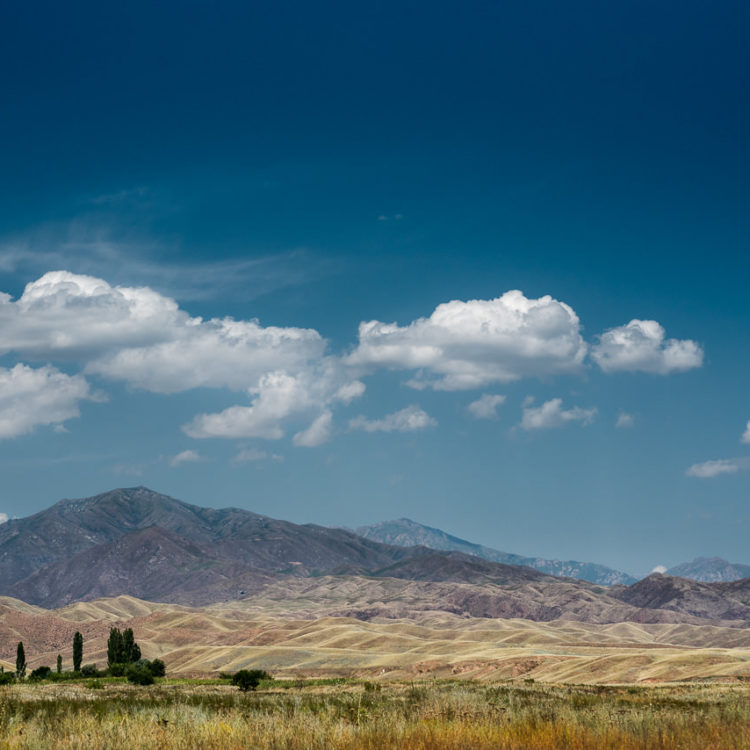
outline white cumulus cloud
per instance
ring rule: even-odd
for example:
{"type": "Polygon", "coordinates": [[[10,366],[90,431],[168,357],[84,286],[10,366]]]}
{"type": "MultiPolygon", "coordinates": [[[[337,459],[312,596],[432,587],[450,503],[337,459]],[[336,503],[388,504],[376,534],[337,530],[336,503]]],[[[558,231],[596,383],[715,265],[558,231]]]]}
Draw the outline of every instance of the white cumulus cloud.
{"type": "Polygon", "coordinates": [[[478,388],[492,383],[513,381],[525,376],[539,376],[580,371],[588,347],[581,337],[579,319],[570,306],[549,296],[533,299],[526,298],[521,291],[513,290],[491,300],[453,301],[441,304],[426,318],[421,318],[405,326],[377,321],[362,322],[359,327],[359,344],[346,360],[351,364],[366,367],[381,367],[418,371],[410,384],[417,388],[430,387],[440,390],[456,390],[478,388]]]}
{"type": "Polygon", "coordinates": [[[125,381],[134,386],[158,393],[173,393],[197,387],[227,387],[240,391],[256,384],[266,372],[283,369],[296,370],[322,357],[326,343],[316,330],[297,328],[262,327],[256,320],[240,321],[229,318],[204,319],[191,316],[179,308],[175,301],[146,287],[113,287],[101,279],[62,271],[54,271],[27,285],[21,297],[15,303],[7,294],[0,295],[0,353],[13,351],[29,358],[45,360],[72,359],[86,361],[86,371],[125,381]]]}
{"type": "Polygon", "coordinates": [[[746,443],[750,443],[750,419],[747,423],[746,428],[741,438],[741,442],[746,443]]]}
{"type": "Polygon", "coordinates": [[[184,450],[171,458],[169,461],[169,466],[176,467],[185,463],[193,463],[201,461],[201,456],[196,450],[184,450]]]}
{"type": "Polygon", "coordinates": [[[504,395],[483,394],[480,398],[470,403],[467,408],[470,413],[477,419],[494,419],[497,415],[497,408],[505,402],[506,398],[504,395]]]}
{"type": "Polygon", "coordinates": [[[618,371],[641,372],[664,375],[700,367],[703,362],[703,351],[700,345],[692,340],[665,339],[665,330],[658,322],[651,320],[643,320],[633,319],[626,325],[613,328],[601,334],[598,341],[592,348],[592,357],[603,371],[609,373],[618,371]]]}
{"type": "Polygon", "coordinates": [[[657,565],[649,572],[652,573],[664,574],[667,572],[667,568],[663,565],[657,565]]]}
{"type": "Polygon", "coordinates": [[[294,374],[283,371],[270,372],[262,376],[257,385],[249,389],[250,405],[234,405],[218,413],[198,415],[182,429],[193,438],[259,438],[275,440],[284,437],[284,420],[302,419],[306,416],[321,419],[309,435],[297,439],[297,445],[312,445],[309,441],[315,439],[322,441],[325,428],[330,430],[331,417],[320,418],[331,411],[327,407],[339,402],[348,403],[364,391],[364,387],[359,381],[353,380],[334,358],[325,358],[315,367],[310,366],[294,374]]]}
{"type": "MultiPolygon", "coordinates": [[[[238,404],[216,414],[199,415],[183,429],[192,437],[257,437],[276,440],[284,435],[283,420],[312,418],[337,403],[348,403],[363,394],[365,386],[339,358],[325,355],[327,343],[315,329],[263,326],[256,320],[237,320],[225,317],[205,320],[182,311],[175,301],[147,287],[112,286],[100,278],[56,270],[27,285],[22,295],[14,302],[8,294],[0,294],[0,354],[13,351],[33,359],[80,361],[84,372],[118,380],[152,392],[168,394],[199,387],[226,388],[248,394],[250,403],[238,404]]],[[[322,422],[318,424],[317,439],[321,439],[322,422]]]]}
{"type": "Polygon", "coordinates": [[[6,523],[9,519],[8,515],[5,513],[0,513],[0,525],[6,523]]]}
{"type": "Polygon", "coordinates": [[[750,468],[750,458],[732,458],[730,459],[722,459],[710,460],[692,465],[686,471],[687,476],[706,479],[728,474],[734,474],[740,471],[750,468]]]}
{"type": "Polygon", "coordinates": [[[584,425],[591,424],[597,413],[597,409],[593,408],[585,409],[577,406],[569,409],[563,409],[561,398],[554,398],[537,407],[529,403],[523,407],[523,413],[521,427],[526,430],[558,428],[572,422],[579,422],[584,425]]]}
{"type": "Polygon", "coordinates": [[[437,425],[437,421],[415,404],[388,415],[380,419],[370,420],[361,415],[349,421],[350,429],[363,430],[367,432],[391,432],[395,431],[404,432],[420,430],[437,425]]]}
{"type": "Polygon", "coordinates": [[[37,425],[58,425],[67,420],[80,416],[79,403],[83,400],[97,400],[84,377],[80,375],[68,375],[49,365],[35,369],[20,363],[11,368],[0,368],[0,438],[11,438],[31,432],[37,425]]]}

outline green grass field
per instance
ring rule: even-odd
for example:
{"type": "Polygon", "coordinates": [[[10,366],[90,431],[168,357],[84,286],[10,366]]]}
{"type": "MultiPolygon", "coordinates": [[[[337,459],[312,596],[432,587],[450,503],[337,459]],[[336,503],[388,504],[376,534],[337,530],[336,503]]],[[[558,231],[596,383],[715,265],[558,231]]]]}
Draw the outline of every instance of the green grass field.
{"type": "Polygon", "coordinates": [[[295,681],[291,685],[273,681],[255,692],[243,693],[219,680],[161,680],[151,687],[138,687],[107,679],[71,683],[22,683],[0,688],[0,748],[206,748],[210,749],[259,748],[341,750],[371,748],[507,750],[633,750],[637,749],[714,750],[750,748],[750,685],[685,684],[670,686],[584,686],[448,681],[374,683],[359,681],[295,681]]]}

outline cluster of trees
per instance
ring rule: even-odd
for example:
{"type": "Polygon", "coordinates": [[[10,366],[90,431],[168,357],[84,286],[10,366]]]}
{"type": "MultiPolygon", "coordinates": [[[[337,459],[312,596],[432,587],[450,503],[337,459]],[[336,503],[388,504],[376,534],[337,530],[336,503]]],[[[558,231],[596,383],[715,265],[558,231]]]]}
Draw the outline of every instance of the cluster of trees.
{"type": "MultiPolygon", "coordinates": [[[[153,684],[154,678],[165,676],[165,663],[159,659],[149,660],[142,658],[141,650],[134,638],[132,627],[121,631],[113,626],[110,630],[107,646],[107,670],[98,670],[95,664],[82,665],[83,653],[83,636],[79,631],[74,634],[72,647],[73,673],[63,673],[62,664],[62,655],[58,654],[55,675],[50,666],[40,666],[33,670],[28,677],[33,680],[54,679],[64,679],[63,675],[88,677],[127,676],[128,680],[136,684],[153,684]]],[[[5,684],[17,680],[22,680],[26,677],[27,665],[23,641],[17,644],[15,672],[4,672],[0,666],[0,684],[5,684]]]]}
{"type": "Polygon", "coordinates": [[[130,682],[142,685],[154,684],[154,677],[163,677],[165,673],[165,666],[163,661],[159,659],[149,661],[142,658],[140,648],[134,638],[132,629],[128,628],[121,632],[117,627],[111,627],[107,645],[108,673],[113,676],[120,676],[125,675],[130,682]]]}

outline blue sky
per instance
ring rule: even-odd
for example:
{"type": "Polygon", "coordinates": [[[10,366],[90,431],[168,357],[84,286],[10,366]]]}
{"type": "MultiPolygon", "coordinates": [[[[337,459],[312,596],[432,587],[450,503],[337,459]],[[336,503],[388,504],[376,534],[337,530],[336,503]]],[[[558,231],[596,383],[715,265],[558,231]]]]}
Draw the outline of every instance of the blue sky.
{"type": "Polygon", "coordinates": [[[750,190],[750,10],[746,3],[512,3],[483,1],[463,3],[162,3],[17,3],[0,11],[0,315],[0,512],[24,516],[58,500],[140,483],[197,504],[242,507],[293,521],[353,526],[404,515],[508,552],[597,561],[638,573],[707,554],[749,563],[750,428],[749,364],[750,190]]]}

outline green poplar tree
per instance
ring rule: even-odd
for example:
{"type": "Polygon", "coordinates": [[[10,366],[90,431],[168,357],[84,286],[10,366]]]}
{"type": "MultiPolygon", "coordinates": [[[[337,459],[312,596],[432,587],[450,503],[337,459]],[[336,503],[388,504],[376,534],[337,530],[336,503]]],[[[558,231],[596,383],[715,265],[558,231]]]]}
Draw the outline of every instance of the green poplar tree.
{"type": "Polygon", "coordinates": [[[107,649],[107,659],[108,667],[112,667],[113,664],[121,664],[125,662],[124,658],[123,638],[122,634],[118,628],[112,627],[108,638],[107,649]]]}
{"type": "Polygon", "coordinates": [[[57,673],[60,674],[62,673],[62,657],[59,653],[57,656],[57,673]]]}
{"type": "Polygon", "coordinates": [[[18,679],[22,679],[25,677],[26,669],[26,663],[25,652],[24,647],[22,642],[19,642],[17,647],[16,664],[16,675],[18,679]]]}
{"type": "Polygon", "coordinates": [[[74,635],[73,642],[73,668],[74,672],[79,672],[81,668],[81,664],[83,655],[83,638],[81,633],[77,631],[74,635]]]}

